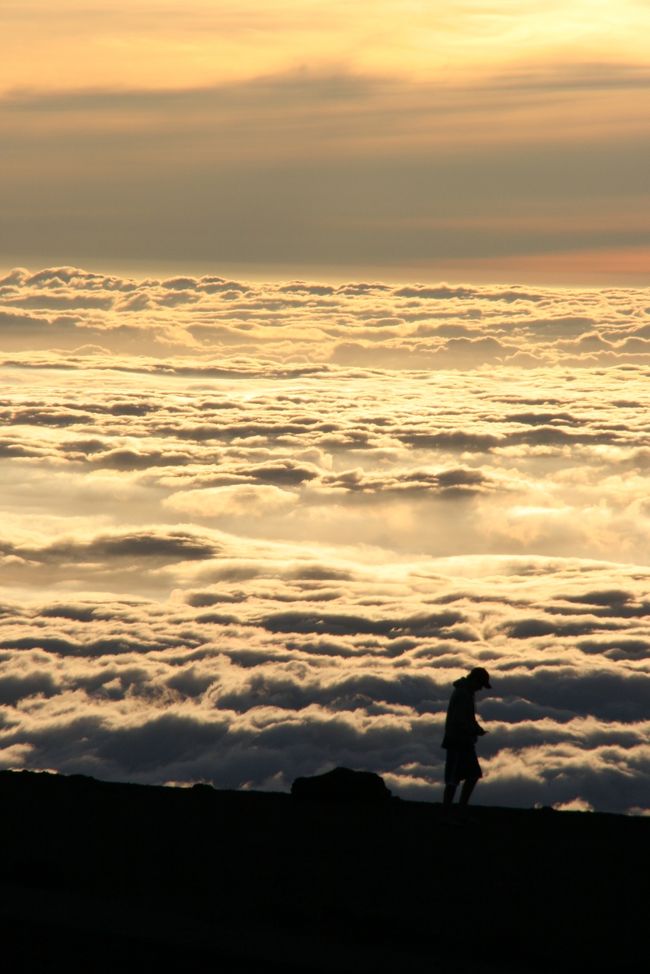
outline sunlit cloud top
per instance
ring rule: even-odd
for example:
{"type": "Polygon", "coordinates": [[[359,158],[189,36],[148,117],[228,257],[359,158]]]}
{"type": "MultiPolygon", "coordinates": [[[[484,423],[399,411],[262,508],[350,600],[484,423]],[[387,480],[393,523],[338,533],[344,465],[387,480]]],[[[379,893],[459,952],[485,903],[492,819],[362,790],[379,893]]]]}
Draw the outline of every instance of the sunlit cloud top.
{"type": "Polygon", "coordinates": [[[298,280],[261,284],[209,275],[142,280],[59,267],[16,270],[0,279],[0,767],[46,768],[149,783],[210,781],[219,787],[287,789],[294,777],[342,765],[378,771],[400,796],[438,800],[442,790],[444,713],[453,680],[474,665],[488,667],[494,690],[477,703],[490,732],[480,751],[486,774],[478,794],[489,805],[548,805],[648,813],[650,662],[650,544],[648,382],[650,363],[650,300],[643,289],[559,289],[354,281],[328,285],[298,280]]]}

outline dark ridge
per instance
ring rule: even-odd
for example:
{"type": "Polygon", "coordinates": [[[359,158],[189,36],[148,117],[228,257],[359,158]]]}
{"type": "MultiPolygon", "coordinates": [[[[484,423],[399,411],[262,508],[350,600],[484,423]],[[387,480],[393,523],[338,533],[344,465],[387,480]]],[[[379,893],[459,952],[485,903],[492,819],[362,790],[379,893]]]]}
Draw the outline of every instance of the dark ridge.
{"type": "Polygon", "coordinates": [[[649,914],[650,819],[603,814],[471,807],[472,822],[445,825],[441,805],[392,799],[376,802],[299,799],[280,793],[218,791],[204,784],[187,789],[101,782],[88,777],[0,771],[0,808],[3,850],[0,859],[0,922],[6,970],[49,970],[60,960],[69,970],[146,972],[171,963],[180,971],[372,974],[376,972],[471,972],[475,974],[554,973],[610,969],[618,974],[644,969],[649,914]]]}

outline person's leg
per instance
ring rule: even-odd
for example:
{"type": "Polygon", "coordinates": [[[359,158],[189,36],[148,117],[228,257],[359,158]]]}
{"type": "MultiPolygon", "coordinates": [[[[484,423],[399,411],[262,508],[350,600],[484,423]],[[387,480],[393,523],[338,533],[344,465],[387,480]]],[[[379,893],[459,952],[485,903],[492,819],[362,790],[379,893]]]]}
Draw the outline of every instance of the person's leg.
{"type": "Polygon", "coordinates": [[[463,806],[467,805],[478,779],[479,778],[466,778],[463,784],[459,801],[459,804],[463,806]]]}
{"type": "Polygon", "coordinates": [[[448,808],[452,805],[457,788],[457,784],[446,784],[444,791],[443,801],[443,805],[448,808]]]}

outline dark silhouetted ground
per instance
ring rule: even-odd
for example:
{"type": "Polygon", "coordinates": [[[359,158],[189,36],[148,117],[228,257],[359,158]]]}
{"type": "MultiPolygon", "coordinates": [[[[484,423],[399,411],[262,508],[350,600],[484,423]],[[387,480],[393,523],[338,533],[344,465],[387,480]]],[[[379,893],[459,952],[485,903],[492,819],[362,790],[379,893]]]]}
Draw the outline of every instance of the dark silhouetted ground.
{"type": "Polygon", "coordinates": [[[6,971],[45,971],[57,960],[86,971],[159,970],[163,963],[185,971],[423,972],[473,972],[477,974],[610,970],[618,973],[648,969],[650,819],[597,814],[473,807],[473,825],[444,825],[440,805],[392,800],[376,804],[326,803],[277,794],[136,786],[46,774],[0,772],[2,855],[0,862],[0,912],[6,971]]]}

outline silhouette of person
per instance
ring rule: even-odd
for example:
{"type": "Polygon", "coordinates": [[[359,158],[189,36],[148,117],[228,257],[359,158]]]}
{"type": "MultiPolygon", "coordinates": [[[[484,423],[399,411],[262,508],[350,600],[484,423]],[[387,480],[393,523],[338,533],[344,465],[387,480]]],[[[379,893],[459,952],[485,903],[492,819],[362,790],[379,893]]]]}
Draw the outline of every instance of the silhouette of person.
{"type": "Polygon", "coordinates": [[[463,782],[459,802],[461,806],[466,806],[477,782],[483,775],[477,758],[475,744],[478,737],[487,733],[476,720],[474,701],[474,696],[477,691],[483,689],[491,689],[490,678],[486,669],[478,667],[471,670],[468,675],[455,681],[447,712],[444,737],[441,746],[447,750],[445,769],[445,784],[443,805],[449,813],[458,785],[463,782]]]}

